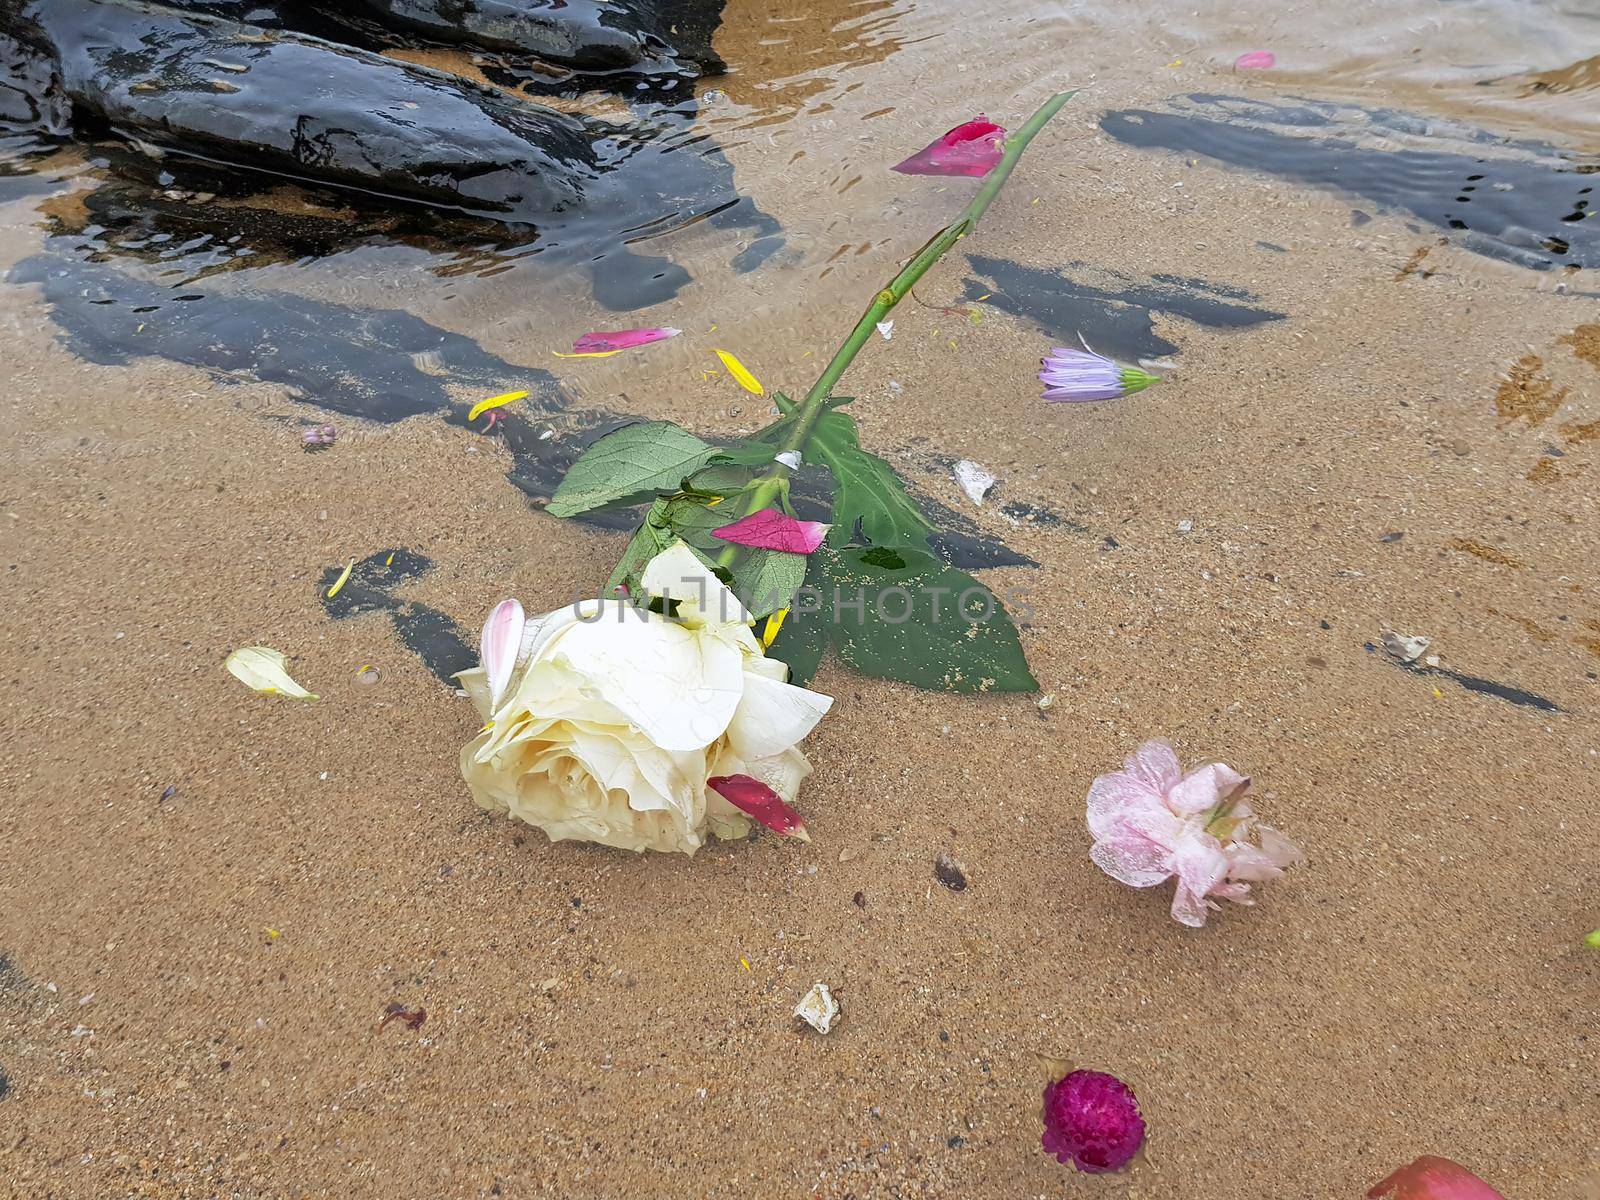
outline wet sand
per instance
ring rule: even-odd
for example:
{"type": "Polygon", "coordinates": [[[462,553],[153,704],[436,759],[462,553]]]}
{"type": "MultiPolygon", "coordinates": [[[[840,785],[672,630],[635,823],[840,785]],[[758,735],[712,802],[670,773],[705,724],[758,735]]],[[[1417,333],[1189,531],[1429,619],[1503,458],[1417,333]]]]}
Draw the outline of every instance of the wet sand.
{"type": "MultiPolygon", "coordinates": [[[[426,412],[395,424],[333,416],[273,383],[162,357],[90,362],[36,284],[1,287],[5,713],[0,848],[0,1193],[15,1197],[346,1196],[1351,1197],[1418,1153],[1455,1157],[1515,1200],[1595,1196],[1597,959],[1580,941],[1600,920],[1600,642],[1596,271],[1523,266],[1409,213],[1262,170],[1117,141],[1101,119],[1197,93],[1407,109],[1580,155],[1593,149],[1593,90],[1515,100],[1464,81],[1556,69],[1595,52],[1594,22],[1558,4],[1525,26],[1522,5],[1345,5],[1343,17],[1202,7],[1171,27],[1109,8],[1000,9],[969,33],[959,13],[875,3],[827,7],[809,21],[734,3],[717,45],[734,70],[697,120],[723,144],[738,189],[783,223],[785,250],[747,275],[726,267],[749,233],[694,224],[656,242],[694,277],[674,298],[632,313],[605,312],[576,268],[450,273],[444,254],[396,244],[209,275],[195,291],[406,310],[522,371],[547,370],[571,407],[668,419],[731,436],[763,422],[766,406],[716,374],[712,346],[734,350],[771,388],[804,389],[874,286],[964,204],[971,185],[884,171],[974,107],[1014,125],[1057,86],[1083,86],[964,248],[1105,293],[1215,288],[1278,318],[1227,328],[1152,309],[1150,331],[1176,346],[1167,383],[1116,405],[1050,408],[1038,401],[1037,358],[1068,334],[957,255],[938,267],[845,380],[868,445],[1031,565],[985,572],[994,589],[1027,588],[1029,662],[1052,698],[932,696],[825,666],[814,686],[839,700],[806,747],[818,769],[798,800],[815,841],[715,845],[691,860],[572,847],[473,809],[454,762],[478,721],[379,612],[330,620],[320,582],[349,559],[403,547],[435,564],[395,594],[472,630],[505,594],[543,611],[597,586],[625,535],[546,518],[513,483],[506,444],[426,412]],[[1129,892],[1090,864],[1082,803],[1090,780],[1154,735],[1253,775],[1260,814],[1306,848],[1310,862],[1197,932],[1168,920],[1169,891],[1129,892]],[[1150,1129],[1147,1154],[1125,1178],[1080,1177],[1039,1151],[1040,1054],[1114,1072],[1136,1089],[1150,1129]],[[258,642],[286,650],[314,705],[254,695],[221,668],[229,650],[258,642]],[[578,332],[633,324],[681,326],[675,341],[596,363],[552,359],[578,332]],[[815,980],[832,986],[845,1016],[825,1039],[789,1017],[815,980]],[[1377,647],[1386,630],[1432,637],[1439,668],[1405,669],[1377,647]],[[973,458],[1002,479],[981,510],[961,496],[946,463],[973,458]],[[1290,75],[1237,77],[1227,63],[1272,48],[1290,75]],[[307,455],[301,425],[333,421],[339,444],[307,455]],[[962,863],[971,883],[957,894],[934,879],[940,854],[962,863]],[[1500,18],[1498,45],[1468,17],[1500,18]]],[[[0,264],[36,256],[50,235],[35,193],[0,209],[0,264]]],[[[441,374],[456,410],[489,392],[441,374]]],[[[160,282],[161,263],[111,259],[116,270],[160,282]]]]}

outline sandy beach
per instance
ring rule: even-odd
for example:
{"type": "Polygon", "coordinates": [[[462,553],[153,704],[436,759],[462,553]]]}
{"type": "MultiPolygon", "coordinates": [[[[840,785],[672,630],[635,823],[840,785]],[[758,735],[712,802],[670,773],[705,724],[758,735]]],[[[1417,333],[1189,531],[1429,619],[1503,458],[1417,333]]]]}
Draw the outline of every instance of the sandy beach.
{"type": "Polygon", "coordinates": [[[695,128],[724,154],[733,184],[782,234],[699,221],[639,245],[687,272],[676,293],[618,312],[583,250],[532,256],[474,240],[332,235],[327,253],[274,249],[262,212],[345,219],[292,187],[238,213],[239,255],[118,233],[102,204],[120,176],[95,146],[66,146],[0,181],[1,541],[6,601],[0,824],[0,1194],[10,1197],[1097,1197],[1226,1200],[1354,1197],[1419,1153],[1451,1156],[1516,1200],[1600,1197],[1600,954],[1582,941],[1600,922],[1600,312],[1595,220],[1560,223],[1596,176],[1598,23],[1575,4],[1209,2],[1169,19],[1155,5],[826,3],[811,9],[731,0],[715,43],[730,73],[701,81],[695,128]],[[771,411],[718,370],[715,347],[734,351],[771,389],[804,390],[877,286],[970,198],[971,181],[894,176],[886,168],[977,111],[1014,125],[1053,90],[1082,89],[1033,147],[978,231],[933,272],[844,380],[866,443],[1001,561],[981,577],[1028,598],[1022,637],[1041,696],[946,696],[861,677],[830,659],[813,684],[837,703],[804,747],[817,768],[798,801],[814,840],[716,843],[692,858],[576,847],[473,807],[456,760],[480,719],[418,649],[476,629],[504,595],[539,613],[600,587],[627,534],[543,514],[540,446],[572,446],[601,414],[675,421],[706,436],[748,435],[771,411]],[[1083,800],[1092,779],[1156,736],[1194,763],[1225,760],[1254,779],[1256,811],[1303,846],[1309,862],[1197,931],[1169,920],[1170,890],[1129,891],[1090,863],[1083,800]],[[1041,1054],[1117,1074],[1138,1093],[1148,1150],[1125,1176],[1081,1176],[1040,1151],[1041,1054]],[[1044,406],[1037,360],[1080,333],[1167,375],[1160,387],[1107,405],[1044,406]],[[417,566],[370,611],[334,614],[323,592],[346,561],[397,552],[417,566]],[[260,643],[281,648],[317,703],[254,694],[222,669],[230,650],[260,643]],[[553,358],[583,331],[675,325],[675,340],[596,362],[553,358]],[[537,394],[509,434],[462,420],[474,400],[524,386],[537,394]],[[223,355],[228,313],[283,341],[282,356],[223,355]],[[826,1038],[790,1016],[817,980],[844,1005],[826,1038]],[[982,463],[1000,483],[975,507],[950,474],[957,458],[982,463]],[[398,313],[460,342],[413,343],[370,313],[398,313]],[[1428,659],[1403,664],[1381,644],[1385,632],[1429,637],[1428,659]],[[765,236],[782,243],[751,270],[729,264],[765,236]],[[307,454],[300,432],[331,422],[336,445],[307,454]],[[1237,55],[1273,50],[1274,71],[1235,72],[1237,55]],[[964,891],[934,877],[940,855],[961,864],[964,891]],[[1361,154],[1396,154],[1416,170],[1376,171],[1361,154]]]}

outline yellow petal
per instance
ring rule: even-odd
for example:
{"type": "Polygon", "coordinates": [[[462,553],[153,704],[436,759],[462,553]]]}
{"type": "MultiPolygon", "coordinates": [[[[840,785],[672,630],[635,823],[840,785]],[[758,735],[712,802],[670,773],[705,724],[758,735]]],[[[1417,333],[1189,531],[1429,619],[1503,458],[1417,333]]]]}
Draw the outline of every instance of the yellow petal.
{"type": "Polygon", "coordinates": [[[526,391],[516,391],[489,398],[479,402],[470,409],[467,420],[474,420],[484,412],[525,398],[530,394],[526,391]]]}
{"type": "Polygon", "coordinates": [[[225,664],[230,673],[256,691],[271,694],[280,694],[299,699],[317,700],[318,696],[305,690],[289,676],[286,667],[287,657],[280,651],[266,646],[253,646],[234,651],[228,657],[225,664]]]}
{"type": "Polygon", "coordinates": [[[764,390],[761,384],[735,356],[718,348],[715,352],[734,379],[746,390],[757,395],[764,395],[764,390]]]}
{"type": "Polygon", "coordinates": [[[790,611],[787,607],[773,613],[768,617],[764,632],[761,638],[762,648],[769,648],[775,640],[790,611]]]}
{"type": "Polygon", "coordinates": [[[391,566],[395,556],[395,552],[391,552],[387,557],[385,561],[385,566],[391,566]]]}
{"type": "Polygon", "coordinates": [[[566,353],[555,351],[550,352],[555,356],[562,358],[603,358],[612,356],[623,352],[622,348],[616,350],[566,353]]]}
{"type": "Polygon", "coordinates": [[[340,575],[331,587],[326,592],[326,598],[334,598],[349,579],[357,559],[351,558],[340,575]]]}

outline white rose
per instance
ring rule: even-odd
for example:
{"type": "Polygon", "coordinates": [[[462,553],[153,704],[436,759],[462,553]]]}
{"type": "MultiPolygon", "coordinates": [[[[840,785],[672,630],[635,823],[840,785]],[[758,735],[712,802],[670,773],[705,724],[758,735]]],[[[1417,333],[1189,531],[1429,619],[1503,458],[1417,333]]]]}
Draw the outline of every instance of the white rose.
{"type": "Polygon", "coordinates": [[[749,819],[707,785],[708,778],[737,774],[752,775],[791,803],[812,766],[796,746],[831,707],[831,698],[786,683],[787,666],[765,656],[737,599],[681,541],[649,562],[641,581],[646,592],[679,600],[676,617],[660,616],[619,600],[589,600],[527,621],[513,668],[494,691],[484,664],[458,676],[488,724],[461,752],[462,774],[480,807],[512,815],[542,829],[552,841],[585,840],[628,849],[695,852],[710,833],[730,838],[748,833],[749,819]]]}

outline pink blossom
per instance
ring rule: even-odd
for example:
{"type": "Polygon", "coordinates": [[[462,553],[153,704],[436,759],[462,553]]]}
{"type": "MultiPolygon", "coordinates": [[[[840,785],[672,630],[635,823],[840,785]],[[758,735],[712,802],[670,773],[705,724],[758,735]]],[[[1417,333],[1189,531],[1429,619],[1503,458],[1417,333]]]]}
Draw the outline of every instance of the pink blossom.
{"type": "Polygon", "coordinates": [[[1436,1156],[1422,1156],[1396,1171],[1370,1189],[1367,1194],[1368,1198],[1390,1197],[1394,1200],[1506,1200],[1501,1194],[1478,1177],[1450,1160],[1436,1156]]]}
{"type": "Polygon", "coordinates": [[[760,510],[728,525],[713,530],[711,535],[721,540],[738,545],[803,554],[812,553],[819,547],[829,528],[827,523],[799,520],[772,508],[760,510]]]}
{"type": "Polygon", "coordinates": [[[948,131],[922,150],[893,167],[894,171],[905,174],[980,177],[988,174],[1000,161],[1003,155],[1004,128],[981,116],[948,131]]]}
{"type": "Polygon", "coordinates": [[[1164,742],[1150,741],[1128,758],[1122,771],[1096,777],[1088,796],[1087,823],[1094,840],[1090,858],[1114,879],[1137,888],[1154,887],[1173,877],[1178,881],[1171,909],[1173,919],[1190,926],[1202,926],[1218,898],[1251,905],[1250,885],[1279,877],[1284,867],[1302,860],[1298,849],[1276,831],[1259,823],[1244,797],[1251,781],[1223,763],[1208,764],[1183,775],[1173,749],[1164,742]]]}
{"type": "Polygon", "coordinates": [[[1042,1146],[1062,1164],[1070,1163],[1086,1173],[1106,1173],[1121,1169],[1137,1154],[1145,1139],[1145,1125],[1132,1090],[1112,1075],[1091,1070],[1075,1070],[1048,1085],[1044,1093],[1042,1146]]]}

